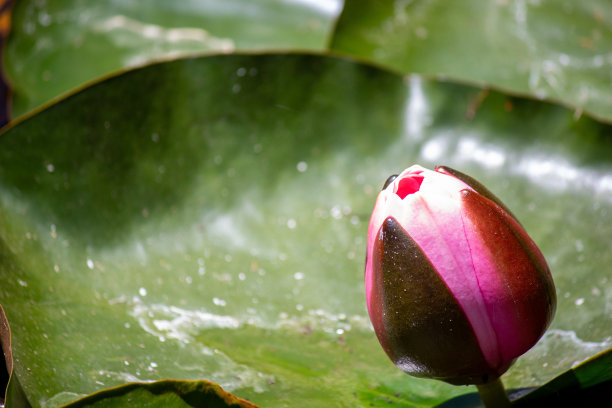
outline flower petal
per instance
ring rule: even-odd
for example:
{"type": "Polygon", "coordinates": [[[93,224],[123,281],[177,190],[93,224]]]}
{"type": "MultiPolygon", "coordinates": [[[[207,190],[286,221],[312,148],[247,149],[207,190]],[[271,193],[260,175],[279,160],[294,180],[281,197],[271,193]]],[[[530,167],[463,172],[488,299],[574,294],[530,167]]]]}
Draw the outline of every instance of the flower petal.
{"type": "Polygon", "coordinates": [[[403,201],[398,200],[399,205],[387,205],[386,214],[393,216],[408,234],[424,252],[440,276],[459,303],[471,323],[485,358],[493,366],[498,366],[499,352],[494,329],[486,310],[485,305],[472,262],[468,240],[464,230],[460,192],[470,188],[457,178],[424,169],[425,178],[418,193],[407,196],[403,201]]]}
{"type": "Polygon", "coordinates": [[[370,316],[380,343],[391,359],[399,368],[413,375],[440,379],[455,384],[481,383],[499,375],[485,360],[471,326],[463,310],[432,264],[419,247],[393,217],[388,217],[382,224],[374,243],[372,269],[374,277],[371,304],[370,316]]]}
{"type": "Polygon", "coordinates": [[[459,171],[446,166],[437,166],[435,171],[442,174],[446,174],[454,177],[460,180],[471,188],[479,194],[489,199],[501,207],[504,211],[518,222],[520,222],[517,219],[507,206],[496,196],[482,184],[470,176],[459,171]]]}
{"type": "Polygon", "coordinates": [[[464,221],[474,267],[487,312],[494,329],[499,354],[497,362],[490,361],[491,364],[499,365],[522,354],[534,345],[544,332],[552,318],[556,296],[550,273],[542,254],[517,221],[494,202],[470,190],[463,190],[462,195],[464,221]]]}

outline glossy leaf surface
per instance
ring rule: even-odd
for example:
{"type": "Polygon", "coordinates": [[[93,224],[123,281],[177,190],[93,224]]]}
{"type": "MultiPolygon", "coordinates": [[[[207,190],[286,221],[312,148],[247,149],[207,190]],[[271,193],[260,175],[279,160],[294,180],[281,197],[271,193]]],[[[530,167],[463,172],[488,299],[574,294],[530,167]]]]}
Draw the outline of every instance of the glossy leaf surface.
{"type": "Polygon", "coordinates": [[[133,0],[92,2],[81,0],[56,0],[52,1],[20,0],[14,5],[12,32],[7,44],[3,62],[5,71],[14,89],[11,115],[13,119],[66,92],[98,77],[120,69],[187,54],[269,48],[288,49],[322,49],[326,44],[333,19],[339,14],[341,0],[317,2],[305,0],[239,0],[171,2],[160,0],[137,1],[133,0]]]}
{"type": "MultiPolygon", "coordinates": [[[[510,398],[513,402],[513,407],[562,406],[599,406],[608,400],[609,392],[612,381],[612,348],[602,352],[573,367],[557,377],[535,389],[531,388],[514,389],[508,391],[510,398]]],[[[476,393],[466,394],[453,398],[438,406],[437,408],[482,408],[483,404],[480,395],[476,393]]]]}
{"type": "Polygon", "coordinates": [[[571,0],[551,1],[496,1],[484,2],[477,0],[454,2],[435,0],[403,1],[347,0],[333,38],[332,49],[358,56],[403,72],[443,76],[508,90],[517,93],[555,100],[605,119],[612,122],[612,94],[611,67],[612,31],[609,24],[612,19],[612,4],[605,0],[589,0],[577,2],[571,0]]]}
{"type": "Polygon", "coordinates": [[[596,406],[608,400],[609,395],[612,384],[612,348],[599,354],[562,374],[536,390],[528,394],[517,402],[517,406],[532,406],[553,403],[560,406],[565,404],[596,406]]]}
{"type": "Polygon", "coordinates": [[[453,84],[404,77],[345,60],[311,55],[236,55],[182,60],[147,67],[101,82],[8,129],[0,137],[0,297],[11,327],[16,376],[33,406],[58,406],[95,391],[133,381],[151,381],[165,378],[206,379],[261,406],[365,406],[390,402],[406,406],[432,406],[473,389],[408,377],[392,366],[377,342],[366,314],[363,278],[366,228],[376,195],[387,177],[416,162],[428,167],[445,164],[474,176],[507,204],[541,248],[553,271],[559,299],[557,314],[549,333],[503,377],[508,388],[527,387],[544,383],[581,360],[610,347],[611,329],[606,309],[612,289],[607,270],[611,262],[609,218],[612,213],[612,144],[610,128],[557,106],[453,84]]]}

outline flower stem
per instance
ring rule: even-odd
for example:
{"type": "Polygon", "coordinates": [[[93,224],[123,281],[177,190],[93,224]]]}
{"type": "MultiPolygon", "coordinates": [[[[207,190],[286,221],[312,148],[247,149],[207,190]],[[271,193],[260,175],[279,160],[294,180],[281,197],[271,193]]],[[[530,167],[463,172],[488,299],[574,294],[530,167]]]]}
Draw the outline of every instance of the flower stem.
{"type": "Polygon", "coordinates": [[[499,378],[495,380],[484,384],[478,385],[477,386],[478,391],[483,402],[486,408],[502,408],[511,407],[511,403],[503,385],[503,384],[499,378]]]}

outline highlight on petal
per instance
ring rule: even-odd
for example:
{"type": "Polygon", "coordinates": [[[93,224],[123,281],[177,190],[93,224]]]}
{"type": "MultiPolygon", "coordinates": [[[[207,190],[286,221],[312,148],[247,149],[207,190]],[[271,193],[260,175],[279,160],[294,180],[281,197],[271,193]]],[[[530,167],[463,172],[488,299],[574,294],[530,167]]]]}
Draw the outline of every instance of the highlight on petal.
{"type": "Polygon", "coordinates": [[[489,199],[502,208],[504,211],[518,222],[515,216],[505,204],[496,196],[488,189],[482,184],[473,178],[459,171],[446,166],[439,166],[434,170],[437,172],[450,175],[462,181],[463,182],[479,194],[489,199]]]}

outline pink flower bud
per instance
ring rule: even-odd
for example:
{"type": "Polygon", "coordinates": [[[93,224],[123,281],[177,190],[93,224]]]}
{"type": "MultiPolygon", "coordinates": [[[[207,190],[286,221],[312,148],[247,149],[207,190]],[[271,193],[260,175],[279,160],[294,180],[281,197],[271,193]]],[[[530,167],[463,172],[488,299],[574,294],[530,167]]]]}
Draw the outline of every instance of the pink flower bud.
{"type": "Polygon", "coordinates": [[[556,295],[550,271],[542,254],[512,213],[487,189],[470,177],[449,168],[439,167],[433,171],[414,165],[394,178],[390,178],[377,198],[368,229],[365,281],[368,312],[376,334],[384,350],[396,366],[411,375],[438,379],[454,384],[481,384],[498,378],[510,367],[514,360],[533,346],[543,334],[551,321],[556,307],[556,295]]]}

